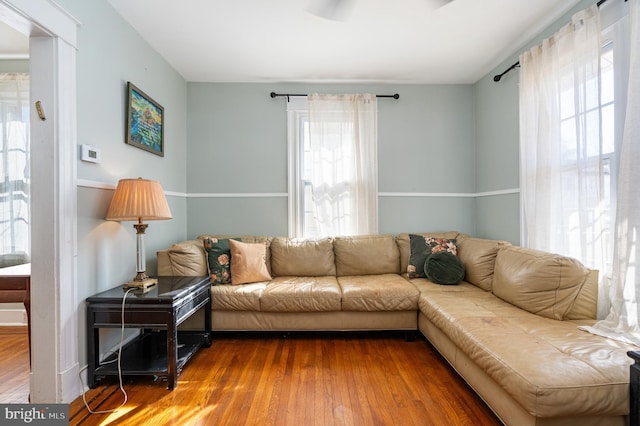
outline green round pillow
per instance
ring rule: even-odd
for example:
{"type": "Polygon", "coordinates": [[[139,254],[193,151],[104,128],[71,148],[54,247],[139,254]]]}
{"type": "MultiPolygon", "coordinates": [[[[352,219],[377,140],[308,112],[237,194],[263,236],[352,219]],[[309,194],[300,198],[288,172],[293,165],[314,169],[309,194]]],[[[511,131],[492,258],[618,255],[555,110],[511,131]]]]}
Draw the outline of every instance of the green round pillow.
{"type": "Polygon", "coordinates": [[[465,277],[465,270],[462,261],[455,255],[446,251],[442,251],[431,254],[427,258],[424,265],[424,272],[427,278],[433,283],[447,285],[451,285],[459,283],[465,277]]]}

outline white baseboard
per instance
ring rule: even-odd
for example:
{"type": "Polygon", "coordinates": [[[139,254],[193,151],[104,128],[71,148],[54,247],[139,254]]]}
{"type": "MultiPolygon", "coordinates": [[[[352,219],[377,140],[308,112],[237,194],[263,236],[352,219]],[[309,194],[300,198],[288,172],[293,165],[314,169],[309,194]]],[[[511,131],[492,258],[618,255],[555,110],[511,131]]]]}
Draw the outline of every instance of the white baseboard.
{"type": "Polygon", "coordinates": [[[71,367],[64,371],[59,374],[59,379],[63,385],[62,387],[64,394],[60,396],[62,402],[69,404],[77,398],[77,396],[82,394],[84,390],[79,380],[79,364],[75,362],[71,367]]]}
{"type": "Polygon", "coordinates": [[[0,309],[0,326],[27,326],[27,318],[25,309],[0,309]]]}

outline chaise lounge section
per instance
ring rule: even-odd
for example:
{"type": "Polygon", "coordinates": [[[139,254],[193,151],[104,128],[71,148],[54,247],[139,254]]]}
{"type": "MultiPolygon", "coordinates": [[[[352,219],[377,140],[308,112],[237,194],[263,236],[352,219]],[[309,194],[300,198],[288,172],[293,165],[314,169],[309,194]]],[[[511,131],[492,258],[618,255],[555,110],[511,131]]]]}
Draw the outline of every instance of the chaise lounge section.
{"type": "MultiPolygon", "coordinates": [[[[247,245],[232,243],[247,249],[260,247],[265,271],[247,282],[212,285],[212,328],[217,331],[307,331],[389,330],[420,331],[490,407],[506,425],[625,425],[629,411],[629,366],[632,362],[625,353],[638,348],[581,331],[578,326],[595,323],[598,274],[571,258],[513,246],[507,242],[475,238],[452,231],[443,233],[356,236],[315,239],[297,239],[282,237],[204,235],[195,240],[182,242],[158,253],[158,275],[208,275],[211,271],[211,251],[204,242],[236,240],[247,245]],[[423,277],[411,278],[412,238],[440,238],[455,243],[458,256],[465,268],[464,280],[455,285],[438,285],[423,277]]],[[[234,260],[239,264],[247,255],[237,248],[231,253],[232,277],[234,260]]],[[[236,269],[237,276],[245,276],[245,271],[236,269]]]]}

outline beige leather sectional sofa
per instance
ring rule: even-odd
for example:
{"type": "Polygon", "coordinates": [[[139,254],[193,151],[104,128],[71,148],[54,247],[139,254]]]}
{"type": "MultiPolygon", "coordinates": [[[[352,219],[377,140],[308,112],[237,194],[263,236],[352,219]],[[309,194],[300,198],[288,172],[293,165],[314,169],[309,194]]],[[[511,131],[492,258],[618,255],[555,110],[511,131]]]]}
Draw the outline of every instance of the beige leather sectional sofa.
{"type": "MultiPolygon", "coordinates": [[[[266,245],[265,262],[271,279],[239,285],[212,285],[212,328],[217,331],[374,330],[393,330],[420,331],[507,425],[624,425],[629,411],[629,366],[632,362],[625,352],[638,348],[580,331],[577,326],[595,322],[597,293],[597,271],[590,271],[573,259],[513,246],[505,242],[475,238],[456,232],[420,234],[457,240],[458,255],[465,267],[465,280],[456,285],[437,285],[424,278],[409,279],[406,273],[410,255],[410,234],[340,237],[312,240],[248,236],[238,238],[245,243],[266,245]]],[[[182,242],[158,253],[158,275],[207,275],[209,271],[203,239],[229,236],[203,236],[196,240],[182,242]]]]}

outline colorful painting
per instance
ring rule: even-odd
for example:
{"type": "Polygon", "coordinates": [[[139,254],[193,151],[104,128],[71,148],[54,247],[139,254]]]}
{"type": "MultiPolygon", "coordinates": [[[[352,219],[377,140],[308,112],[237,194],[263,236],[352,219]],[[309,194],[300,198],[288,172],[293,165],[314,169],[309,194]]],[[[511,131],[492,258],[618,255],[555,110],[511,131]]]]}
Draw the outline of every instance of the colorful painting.
{"type": "Polygon", "coordinates": [[[145,150],[160,156],[164,156],[164,108],[130,82],[127,85],[128,98],[127,111],[127,133],[125,142],[129,144],[145,150]]]}

